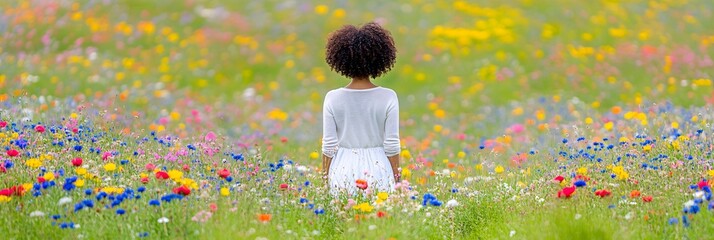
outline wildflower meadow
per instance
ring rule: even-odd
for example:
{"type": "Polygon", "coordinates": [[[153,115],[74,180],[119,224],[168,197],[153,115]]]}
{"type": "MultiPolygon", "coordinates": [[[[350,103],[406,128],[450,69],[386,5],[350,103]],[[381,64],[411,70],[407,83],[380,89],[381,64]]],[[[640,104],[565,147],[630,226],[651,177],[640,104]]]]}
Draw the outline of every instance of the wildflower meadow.
{"type": "Polygon", "coordinates": [[[714,178],[714,90],[711,79],[714,72],[714,2],[706,0],[501,0],[307,1],[291,0],[1,0],[0,5],[0,233],[4,239],[712,239],[714,210],[710,179],[714,178]],[[374,191],[364,182],[359,182],[360,195],[332,198],[321,175],[322,104],[326,91],[344,86],[350,81],[331,71],[325,60],[326,35],[346,24],[362,24],[373,20],[392,32],[398,51],[395,69],[373,82],[395,90],[400,98],[401,180],[391,192],[374,191]]]}

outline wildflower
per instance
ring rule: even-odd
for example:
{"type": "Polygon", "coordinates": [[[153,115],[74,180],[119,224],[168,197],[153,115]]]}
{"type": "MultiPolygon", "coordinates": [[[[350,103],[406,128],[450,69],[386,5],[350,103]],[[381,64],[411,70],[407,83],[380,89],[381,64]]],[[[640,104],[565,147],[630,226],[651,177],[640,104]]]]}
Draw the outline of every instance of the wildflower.
{"type": "Polygon", "coordinates": [[[145,169],[148,171],[152,171],[157,167],[153,164],[149,163],[145,165],[145,169]]]}
{"type": "Polygon", "coordinates": [[[382,211],[378,211],[377,214],[377,216],[378,218],[382,218],[386,216],[386,213],[382,211]]]}
{"type": "Polygon", "coordinates": [[[566,187],[562,189],[562,190],[558,192],[558,198],[569,198],[575,193],[576,187],[574,186],[569,186],[571,187],[566,187]]]}
{"type": "Polygon", "coordinates": [[[208,211],[202,210],[192,217],[192,221],[199,222],[203,223],[207,221],[212,217],[212,213],[208,211]]]}
{"type": "Polygon", "coordinates": [[[76,158],[74,158],[71,162],[73,166],[78,167],[82,165],[83,161],[83,159],[78,157],[76,158]]]}
{"type": "Polygon", "coordinates": [[[45,132],[45,127],[41,125],[36,125],[34,129],[36,130],[34,131],[41,133],[45,132]]]}
{"type": "Polygon", "coordinates": [[[45,213],[41,211],[35,211],[31,212],[29,216],[32,217],[44,217],[45,215],[45,213]]]}
{"type": "Polygon", "coordinates": [[[574,186],[579,187],[583,187],[587,185],[587,183],[583,180],[578,180],[574,182],[574,186]]]}
{"type": "Polygon", "coordinates": [[[315,151],[311,152],[309,156],[311,159],[315,159],[319,158],[319,153],[315,151]]]}
{"type": "Polygon", "coordinates": [[[11,199],[12,198],[4,195],[0,195],[0,203],[2,203],[9,202],[11,199]]]}
{"type": "Polygon", "coordinates": [[[165,217],[162,217],[157,220],[158,222],[159,223],[164,224],[169,222],[169,219],[165,217]]]}
{"type": "Polygon", "coordinates": [[[223,169],[218,171],[219,178],[220,177],[224,179],[230,176],[230,172],[226,169],[225,168],[223,169]]]}
{"type": "Polygon", "coordinates": [[[595,191],[595,195],[600,196],[602,198],[606,197],[612,194],[611,193],[611,192],[607,190],[603,189],[595,191]]]}
{"type": "Polygon", "coordinates": [[[117,209],[116,212],[117,215],[122,215],[126,213],[126,212],[125,210],[120,208],[121,209],[117,209]]]}
{"type": "Polygon", "coordinates": [[[271,214],[258,214],[258,216],[257,216],[259,221],[265,223],[269,222],[271,220],[272,216],[271,214]]]}
{"type": "Polygon", "coordinates": [[[72,198],[68,197],[64,197],[59,200],[58,205],[64,205],[72,202],[72,198]]]}
{"type": "Polygon", "coordinates": [[[156,199],[153,199],[149,201],[149,205],[152,206],[160,206],[160,201],[156,199]]]}
{"type": "Polygon", "coordinates": [[[230,192],[228,188],[227,188],[224,187],[220,189],[220,192],[221,196],[229,196],[230,194],[230,192]]]}
{"type": "Polygon", "coordinates": [[[174,193],[179,194],[185,196],[189,195],[191,192],[191,190],[187,187],[183,185],[181,186],[173,189],[173,191],[174,193]]]}
{"type": "Polygon", "coordinates": [[[112,163],[107,163],[109,164],[105,164],[103,168],[104,168],[105,171],[110,172],[115,171],[117,167],[116,168],[116,164],[112,163]]]}
{"type": "Polygon", "coordinates": [[[368,188],[368,184],[366,180],[361,179],[357,179],[356,182],[357,189],[358,188],[364,190],[368,188]]]}
{"type": "Polygon", "coordinates": [[[641,193],[639,192],[641,191],[636,190],[632,190],[630,194],[630,197],[633,198],[639,197],[641,193]]]}
{"type": "Polygon", "coordinates": [[[169,178],[175,181],[176,181],[180,180],[183,176],[183,172],[176,170],[171,170],[167,173],[169,178]]]}
{"type": "Polygon", "coordinates": [[[279,185],[279,188],[282,190],[286,190],[288,188],[288,184],[284,183],[283,183],[279,185]]]}
{"type": "Polygon", "coordinates": [[[452,199],[448,201],[447,200],[446,207],[451,208],[453,208],[459,206],[459,204],[457,200],[453,199],[452,199]]]}
{"type": "Polygon", "coordinates": [[[654,199],[653,198],[652,196],[645,196],[643,197],[642,198],[643,202],[650,202],[654,199]]]}
{"type": "Polygon", "coordinates": [[[169,174],[163,171],[160,171],[155,173],[155,177],[158,179],[169,179],[169,174]]]}
{"type": "Polygon", "coordinates": [[[703,189],[705,187],[709,185],[707,181],[705,180],[703,180],[699,182],[698,181],[697,185],[699,189],[703,189]]]}
{"type": "Polygon", "coordinates": [[[497,174],[503,173],[505,169],[504,168],[503,166],[499,165],[497,165],[494,170],[497,174]]]}
{"type": "Polygon", "coordinates": [[[559,183],[563,182],[564,178],[564,177],[559,175],[557,176],[553,179],[554,182],[559,183]]]}
{"type": "Polygon", "coordinates": [[[365,203],[361,203],[354,206],[353,205],[353,209],[358,210],[364,213],[368,213],[372,211],[375,208],[368,203],[366,201],[365,203]]]}
{"type": "Polygon", "coordinates": [[[19,155],[19,151],[18,151],[14,149],[10,149],[6,151],[6,154],[10,157],[15,157],[19,155]]]}
{"type": "Polygon", "coordinates": [[[389,195],[387,194],[389,193],[383,192],[379,192],[377,195],[377,203],[381,203],[387,200],[389,195]]]}

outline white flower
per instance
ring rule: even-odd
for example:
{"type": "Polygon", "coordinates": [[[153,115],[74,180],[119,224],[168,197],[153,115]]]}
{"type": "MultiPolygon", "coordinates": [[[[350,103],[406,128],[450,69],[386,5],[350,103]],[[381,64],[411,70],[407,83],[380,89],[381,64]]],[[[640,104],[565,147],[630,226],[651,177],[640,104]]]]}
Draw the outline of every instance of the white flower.
{"type": "Polygon", "coordinates": [[[30,217],[44,217],[45,215],[45,213],[41,211],[34,211],[30,213],[30,217]]]}
{"type": "Polygon", "coordinates": [[[169,219],[165,217],[160,218],[158,219],[158,223],[164,223],[164,224],[169,222],[169,219]]]}
{"type": "Polygon", "coordinates": [[[449,200],[446,204],[446,207],[451,208],[453,208],[459,206],[459,204],[457,200],[453,199],[449,200]]]}
{"type": "Polygon", "coordinates": [[[632,212],[630,212],[623,217],[627,220],[628,220],[632,218],[633,216],[632,217],[632,212]]]}
{"type": "Polygon", "coordinates": [[[685,202],[684,207],[688,209],[693,206],[697,204],[692,200],[688,200],[690,201],[685,202]]]}
{"type": "Polygon", "coordinates": [[[68,197],[64,197],[59,200],[58,205],[64,205],[72,202],[72,198],[68,197]]]}
{"type": "Polygon", "coordinates": [[[297,166],[296,169],[298,172],[303,173],[308,171],[308,168],[305,166],[300,165],[302,166],[297,166]]]}
{"type": "Polygon", "coordinates": [[[515,230],[511,230],[509,234],[509,237],[513,237],[516,233],[516,231],[515,230]]]}
{"type": "Polygon", "coordinates": [[[374,230],[378,227],[375,225],[371,225],[367,228],[370,230],[374,230]]]}
{"type": "Polygon", "coordinates": [[[575,220],[579,220],[582,216],[582,215],[578,213],[578,214],[575,215],[575,220]]]}
{"type": "Polygon", "coordinates": [[[705,194],[703,191],[702,191],[698,191],[693,194],[693,195],[695,199],[705,199],[703,198],[705,194]]]}

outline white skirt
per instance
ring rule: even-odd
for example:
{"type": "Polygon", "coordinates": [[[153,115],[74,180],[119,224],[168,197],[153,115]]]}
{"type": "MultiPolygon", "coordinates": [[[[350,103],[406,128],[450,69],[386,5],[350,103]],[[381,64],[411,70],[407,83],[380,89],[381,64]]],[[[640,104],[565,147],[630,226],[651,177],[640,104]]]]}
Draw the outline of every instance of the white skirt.
{"type": "Polygon", "coordinates": [[[339,148],[329,167],[329,172],[328,179],[330,188],[330,192],[334,197],[342,193],[346,193],[351,196],[363,191],[356,186],[356,180],[361,179],[366,180],[368,184],[368,188],[372,193],[385,192],[390,192],[394,189],[395,181],[390,163],[382,147],[377,147],[373,148],[339,148]]]}

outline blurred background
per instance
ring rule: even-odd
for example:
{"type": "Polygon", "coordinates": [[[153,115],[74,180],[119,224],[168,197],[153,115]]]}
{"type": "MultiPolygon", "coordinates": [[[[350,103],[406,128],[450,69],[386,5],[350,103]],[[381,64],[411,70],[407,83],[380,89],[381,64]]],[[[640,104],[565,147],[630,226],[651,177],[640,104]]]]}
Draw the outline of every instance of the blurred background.
{"type": "Polygon", "coordinates": [[[514,122],[555,123],[566,117],[539,107],[538,101],[569,102],[589,111],[605,112],[621,106],[644,106],[655,102],[698,107],[714,101],[710,77],[714,63],[710,57],[714,40],[712,2],[705,0],[603,0],[583,1],[561,0],[446,1],[434,0],[391,1],[308,1],[286,0],[247,1],[209,0],[148,1],[140,0],[18,0],[2,0],[0,4],[0,102],[6,107],[21,105],[20,110],[6,110],[3,114],[18,114],[37,120],[81,112],[97,113],[123,131],[167,131],[186,137],[193,131],[221,128],[239,144],[291,142],[302,151],[318,150],[321,131],[320,118],[323,96],[329,90],[346,85],[348,80],[330,71],[323,58],[326,35],[344,25],[376,21],[392,32],[399,51],[396,67],[389,74],[376,80],[376,84],[396,90],[400,98],[403,136],[424,139],[433,134],[468,138],[478,145],[483,138],[495,135],[514,122]]]}

